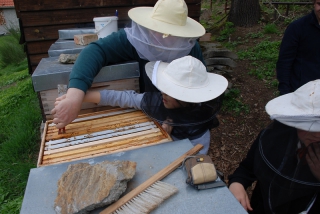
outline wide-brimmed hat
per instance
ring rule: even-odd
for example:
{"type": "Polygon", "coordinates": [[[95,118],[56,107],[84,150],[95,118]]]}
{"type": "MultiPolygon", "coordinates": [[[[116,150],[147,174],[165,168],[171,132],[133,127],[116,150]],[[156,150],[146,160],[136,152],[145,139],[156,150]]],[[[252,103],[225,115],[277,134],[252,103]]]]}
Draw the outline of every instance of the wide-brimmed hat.
{"type": "Polygon", "coordinates": [[[191,56],[187,56],[174,60],[170,63],[160,62],[161,61],[152,62],[148,62],[145,67],[146,72],[148,76],[151,80],[154,85],[162,92],[178,100],[192,103],[196,103],[205,102],[213,99],[219,96],[226,90],[228,83],[227,79],[220,75],[212,73],[208,73],[203,63],[199,60],[191,56]]]}
{"type": "Polygon", "coordinates": [[[128,15],[132,20],[140,25],[152,30],[165,34],[181,37],[202,37],[205,33],[205,28],[199,23],[191,18],[188,17],[188,9],[186,4],[184,0],[158,0],[154,7],[137,7],[129,10],[128,15]]]}
{"type": "Polygon", "coordinates": [[[282,123],[287,125],[293,127],[303,130],[313,132],[320,132],[320,80],[314,80],[316,81],[311,81],[302,86],[295,91],[291,93],[278,97],[268,102],[266,106],[266,112],[270,115],[271,119],[275,119],[282,123]]]}

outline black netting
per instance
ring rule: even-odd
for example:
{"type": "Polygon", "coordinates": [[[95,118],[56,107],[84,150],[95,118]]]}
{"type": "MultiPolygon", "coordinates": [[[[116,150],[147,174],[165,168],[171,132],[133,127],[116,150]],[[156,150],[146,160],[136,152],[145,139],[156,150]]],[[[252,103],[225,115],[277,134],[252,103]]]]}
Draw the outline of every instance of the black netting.
{"type": "MultiPolygon", "coordinates": [[[[300,142],[298,138],[296,129],[282,124],[276,121],[273,125],[264,130],[260,137],[259,144],[259,149],[262,160],[267,164],[261,164],[262,167],[268,167],[272,170],[278,175],[290,181],[305,185],[316,186],[320,186],[320,181],[315,178],[310,170],[308,165],[306,161],[307,148],[300,142]]],[[[308,145],[312,146],[316,143],[308,145]]]]}
{"type": "Polygon", "coordinates": [[[172,134],[176,137],[181,139],[186,138],[190,139],[198,137],[202,134],[208,129],[215,127],[219,124],[216,115],[221,108],[222,100],[223,95],[219,97],[207,102],[201,103],[189,103],[188,107],[184,107],[173,109],[168,109],[163,105],[161,93],[153,92],[145,93],[141,103],[141,107],[144,113],[161,124],[165,123],[174,126],[172,134]]]}
{"type": "Polygon", "coordinates": [[[201,103],[191,103],[187,107],[183,107],[174,109],[168,109],[163,105],[161,93],[151,92],[145,94],[142,100],[141,105],[142,110],[149,116],[155,120],[161,123],[166,123],[172,126],[191,126],[205,123],[213,119],[219,110],[221,106],[222,100],[221,96],[213,100],[207,102],[201,103]]]}

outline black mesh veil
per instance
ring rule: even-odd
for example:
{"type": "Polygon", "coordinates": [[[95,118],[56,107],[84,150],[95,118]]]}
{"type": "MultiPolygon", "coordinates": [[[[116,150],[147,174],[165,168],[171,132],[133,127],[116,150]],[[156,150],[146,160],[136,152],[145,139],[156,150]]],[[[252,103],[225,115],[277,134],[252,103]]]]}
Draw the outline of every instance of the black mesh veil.
{"type": "MultiPolygon", "coordinates": [[[[308,165],[306,161],[306,154],[308,153],[307,146],[306,148],[302,142],[298,139],[296,129],[288,126],[282,125],[278,121],[272,125],[272,128],[265,129],[261,135],[259,143],[259,150],[262,158],[267,165],[269,167],[277,174],[288,180],[298,183],[306,185],[315,186],[320,186],[320,181],[315,178],[310,170],[308,165]]],[[[319,142],[308,145],[312,147],[316,144],[320,144],[319,142]]]]}
{"type": "Polygon", "coordinates": [[[141,107],[145,114],[146,114],[153,119],[162,124],[165,123],[175,127],[172,134],[179,138],[187,138],[192,139],[192,135],[195,137],[201,134],[209,128],[209,129],[217,125],[217,121],[216,116],[221,107],[222,101],[222,95],[212,100],[206,102],[200,103],[189,103],[188,107],[184,107],[173,109],[166,109],[162,101],[162,96],[160,92],[148,92],[145,93],[141,103],[141,107]]]}
{"type": "Polygon", "coordinates": [[[259,181],[259,187],[263,196],[266,201],[264,209],[272,212],[273,213],[291,213],[292,204],[295,200],[300,202],[295,205],[302,206],[298,209],[305,210],[311,207],[320,191],[320,181],[312,173],[305,158],[306,153],[305,147],[299,145],[300,142],[298,138],[296,128],[287,126],[275,120],[275,121],[264,130],[261,133],[258,144],[258,150],[255,154],[254,171],[259,181]]]}

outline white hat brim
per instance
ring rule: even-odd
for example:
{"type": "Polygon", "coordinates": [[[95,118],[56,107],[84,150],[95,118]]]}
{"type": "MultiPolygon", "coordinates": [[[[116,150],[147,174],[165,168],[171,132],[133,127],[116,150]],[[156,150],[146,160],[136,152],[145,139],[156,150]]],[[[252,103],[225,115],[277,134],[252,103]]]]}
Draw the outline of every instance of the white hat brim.
{"type": "MultiPolygon", "coordinates": [[[[178,100],[186,102],[195,103],[205,102],[213,99],[219,96],[224,93],[228,85],[227,79],[221,75],[216,74],[212,73],[208,73],[208,81],[210,82],[203,87],[199,88],[189,88],[183,87],[179,85],[174,84],[171,80],[167,78],[167,75],[164,75],[164,71],[169,63],[160,62],[158,69],[157,76],[157,83],[156,87],[162,92],[178,100]]],[[[148,62],[146,65],[146,72],[149,78],[152,79],[152,75],[155,62],[148,62]]]]}
{"type": "Polygon", "coordinates": [[[274,119],[288,126],[303,130],[313,132],[319,132],[320,130],[320,124],[318,119],[319,115],[309,114],[307,114],[299,108],[292,104],[293,93],[289,93],[276,98],[268,102],[265,108],[267,113],[269,114],[271,119],[273,120],[274,119]]]}
{"type": "Polygon", "coordinates": [[[128,14],[130,18],[131,19],[138,24],[151,30],[165,34],[169,34],[173,36],[182,37],[186,37],[195,38],[203,36],[205,33],[205,29],[200,23],[196,21],[191,18],[187,17],[186,25],[183,26],[175,25],[156,20],[156,19],[151,18],[151,14],[153,9],[153,7],[137,7],[129,10],[128,14]]]}
{"type": "Polygon", "coordinates": [[[275,98],[271,100],[267,103],[265,108],[267,113],[271,116],[274,115],[286,115],[288,116],[301,115],[301,112],[296,107],[291,104],[292,94],[293,93],[289,93],[275,98]]]}

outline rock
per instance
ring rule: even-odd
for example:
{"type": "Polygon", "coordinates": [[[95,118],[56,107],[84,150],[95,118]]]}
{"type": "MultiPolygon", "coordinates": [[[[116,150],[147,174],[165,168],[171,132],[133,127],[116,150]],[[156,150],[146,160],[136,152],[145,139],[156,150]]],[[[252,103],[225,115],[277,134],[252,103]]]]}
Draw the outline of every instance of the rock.
{"type": "Polygon", "coordinates": [[[221,48],[211,48],[203,52],[203,56],[205,59],[209,58],[218,57],[225,57],[233,59],[238,59],[238,55],[233,52],[229,50],[221,48]]]}
{"type": "Polygon", "coordinates": [[[212,65],[224,65],[228,66],[232,68],[236,67],[236,62],[233,60],[229,58],[225,58],[218,57],[214,58],[209,58],[205,59],[205,62],[207,66],[212,65]]]}
{"type": "Polygon", "coordinates": [[[211,33],[207,33],[205,34],[201,37],[199,39],[200,43],[201,42],[211,41],[211,33]]]}
{"type": "Polygon", "coordinates": [[[79,55],[80,54],[60,54],[59,58],[59,62],[65,64],[73,64],[76,60],[79,55]]]}
{"type": "Polygon", "coordinates": [[[58,194],[55,200],[54,208],[57,214],[69,214],[74,213],[83,214],[95,209],[112,203],[118,200],[120,196],[127,189],[127,182],[133,178],[136,168],[136,163],[129,161],[113,161],[115,162],[105,161],[98,164],[92,165],[88,163],[81,163],[69,165],[68,169],[62,175],[58,182],[58,194]]]}
{"type": "Polygon", "coordinates": [[[212,11],[208,9],[204,8],[201,9],[201,14],[199,19],[201,20],[205,20],[206,21],[210,20],[212,15],[212,11]]]}

